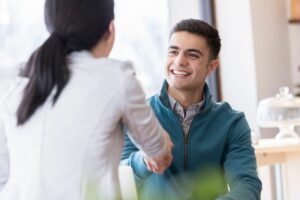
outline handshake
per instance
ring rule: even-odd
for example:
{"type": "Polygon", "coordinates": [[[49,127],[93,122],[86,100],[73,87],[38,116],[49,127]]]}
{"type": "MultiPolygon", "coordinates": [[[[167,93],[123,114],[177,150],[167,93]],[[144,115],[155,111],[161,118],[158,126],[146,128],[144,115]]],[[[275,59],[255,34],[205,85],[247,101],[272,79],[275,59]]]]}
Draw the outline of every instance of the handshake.
{"type": "Polygon", "coordinates": [[[148,169],[149,170],[155,173],[161,174],[170,166],[173,159],[172,152],[173,144],[171,140],[169,135],[165,132],[164,134],[165,144],[165,149],[166,147],[165,153],[158,157],[155,157],[151,158],[144,155],[144,161],[148,169]]]}

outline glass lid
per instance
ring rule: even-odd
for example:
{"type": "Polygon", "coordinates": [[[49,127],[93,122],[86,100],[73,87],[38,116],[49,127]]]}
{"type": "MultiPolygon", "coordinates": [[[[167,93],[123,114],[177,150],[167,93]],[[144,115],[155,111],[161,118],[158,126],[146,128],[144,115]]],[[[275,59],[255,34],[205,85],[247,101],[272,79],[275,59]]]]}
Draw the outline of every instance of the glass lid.
{"type": "Polygon", "coordinates": [[[277,127],[281,125],[300,125],[300,98],[296,97],[293,96],[289,91],[288,87],[283,87],[279,89],[279,93],[272,97],[264,99],[259,102],[257,113],[257,121],[259,126],[266,127],[277,127]]]}

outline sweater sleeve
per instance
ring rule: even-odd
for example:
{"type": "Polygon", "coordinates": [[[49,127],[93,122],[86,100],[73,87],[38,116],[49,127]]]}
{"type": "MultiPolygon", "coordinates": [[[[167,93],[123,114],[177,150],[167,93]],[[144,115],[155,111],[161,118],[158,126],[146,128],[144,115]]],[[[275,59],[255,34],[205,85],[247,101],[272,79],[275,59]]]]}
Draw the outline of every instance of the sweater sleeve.
{"type": "Polygon", "coordinates": [[[124,66],[124,84],[125,90],[123,95],[124,101],[123,110],[124,108],[123,123],[127,126],[129,135],[133,142],[137,148],[143,151],[143,153],[149,157],[156,157],[161,155],[165,153],[166,149],[165,145],[165,141],[163,135],[164,130],[159,123],[150,107],[146,102],[144,93],[140,85],[137,80],[133,69],[130,63],[126,62],[124,66]]]}
{"type": "Polygon", "coordinates": [[[131,166],[134,172],[135,179],[139,182],[145,179],[151,175],[152,173],[153,172],[149,171],[146,165],[143,160],[143,157],[141,153],[134,144],[129,137],[128,134],[125,134],[125,141],[123,151],[121,157],[121,165],[126,165],[131,166]]]}
{"type": "Polygon", "coordinates": [[[253,146],[252,148],[251,140],[250,129],[246,120],[244,116],[236,121],[233,125],[230,133],[227,139],[227,143],[225,152],[224,163],[225,178],[229,184],[230,191],[225,195],[216,199],[219,200],[259,200],[262,187],[261,181],[258,177],[257,172],[256,159],[253,146]]]}

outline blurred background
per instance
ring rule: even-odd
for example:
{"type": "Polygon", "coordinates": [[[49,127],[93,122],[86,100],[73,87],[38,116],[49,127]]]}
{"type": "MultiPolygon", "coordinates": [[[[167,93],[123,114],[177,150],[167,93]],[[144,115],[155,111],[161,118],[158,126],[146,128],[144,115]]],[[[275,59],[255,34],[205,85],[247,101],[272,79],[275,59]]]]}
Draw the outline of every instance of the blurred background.
{"type": "MultiPolygon", "coordinates": [[[[215,99],[228,101],[235,109],[244,111],[254,134],[259,138],[273,138],[278,129],[263,129],[258,127],[256,121],[257,107],[259,100],[275,95],[280,87],[288,86],[293,94],[299,93],[300,75],[300,17],[296,15],[300,8],[299,0],[187,0],[183,1],[175,0],[115,0],[116,42],[110,57],[125,60],[130,60],[134,63],[138,77],[145,90],[147,97],[159,91],[164,77],[164,65],[166,60],[169,29],[178,21],[185,18],[194,18],[203,19],[219,29],[222,42],[222,47],[220,55],[221,66],[207,81],[215,99]]],[[[29,56],[48,36],[43,20],[43,0],[0,0],[0,98],[5,92],[11,79],[16,75],[21,64],[27,61],[29,56]]],[[[292,195],[288,193],[282,186],[287,183],[284,176],[274,167],[259,167],[259,174],[263,181],[263,190],[262,199],[270,200],[293,199],[292,195]]]]}

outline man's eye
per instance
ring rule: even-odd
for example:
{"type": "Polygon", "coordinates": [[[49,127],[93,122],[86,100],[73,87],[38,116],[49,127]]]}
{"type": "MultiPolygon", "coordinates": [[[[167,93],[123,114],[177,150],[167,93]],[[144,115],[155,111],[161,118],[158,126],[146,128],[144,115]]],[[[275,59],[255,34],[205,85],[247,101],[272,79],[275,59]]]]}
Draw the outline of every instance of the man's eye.
{"type": "Polygon", "coordinates": [[[169,51],[169,53],[167,54],[172,55],[177,55],[178,54],[177,51],[169,51]]]}
{"type": "Polygon", "coordinates": [[[199,58],[199,55],[195,54],[189,54],[187,55],[191,58],[199,58]]]}

